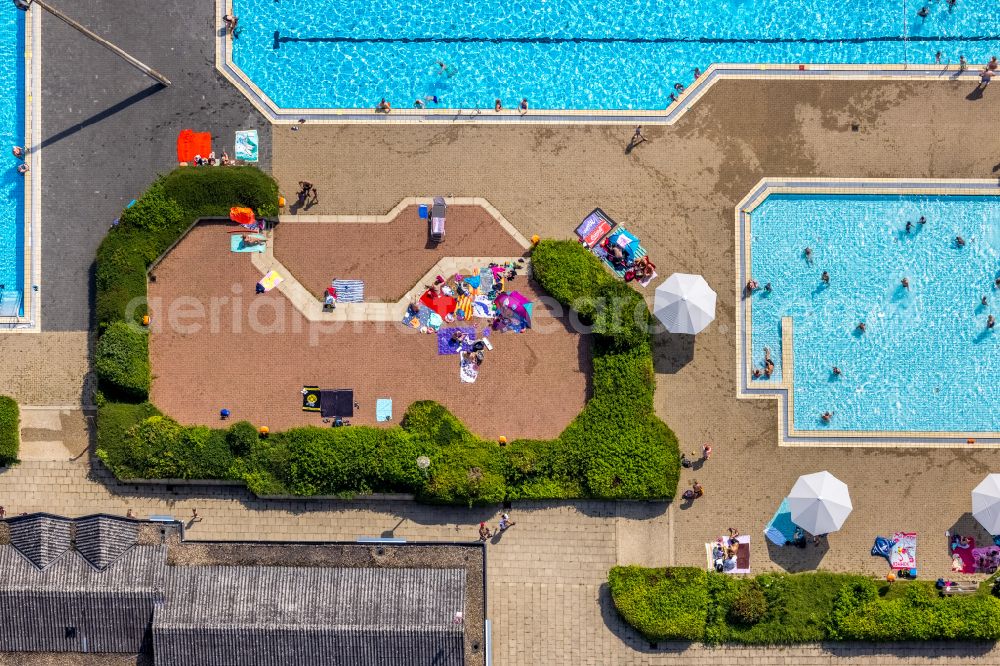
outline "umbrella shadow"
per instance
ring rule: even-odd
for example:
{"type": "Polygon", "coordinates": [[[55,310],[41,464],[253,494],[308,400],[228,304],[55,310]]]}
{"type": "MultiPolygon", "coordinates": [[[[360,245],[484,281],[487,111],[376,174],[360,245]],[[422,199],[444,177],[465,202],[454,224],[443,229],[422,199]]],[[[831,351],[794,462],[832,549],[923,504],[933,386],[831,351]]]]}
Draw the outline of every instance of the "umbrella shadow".
{"type": "Polygon", "coordinates": [[[819,539],[819,544],[815,546],[812,540],[808,539],[804,547],[795,546],[789,543],[783,546],[778,546],[765,537],[770,560],[790,573],[816,571],[829,549],[828,539],[824,538],[819,539]]]}
{"type": "Polygon", "coordinates": [[[968,537],[972,537],[975,541],[977,546],[988,546],[993,544],[993,538],[976,519],[970,511],[961,515],[949,529],[950,536],[945,545],[950,548],[951,538],[956,535],[968,537]]]}
{"type": "Polygon", "coordinates": [[[675,374],[693,360],[694,356],[695,335],[676,334],[665,331],[651,335],[653,351],[654,368],[656,373],[669,374],[675,374]]]}

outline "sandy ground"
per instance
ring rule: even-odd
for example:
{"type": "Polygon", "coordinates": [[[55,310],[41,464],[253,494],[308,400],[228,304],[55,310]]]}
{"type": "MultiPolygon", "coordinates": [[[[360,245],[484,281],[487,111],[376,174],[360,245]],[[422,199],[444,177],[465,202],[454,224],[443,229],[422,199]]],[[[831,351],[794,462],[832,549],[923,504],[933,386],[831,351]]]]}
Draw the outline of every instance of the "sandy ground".
{"type": "MultiPolygon", "coordinates": [[[[885,572],[885,563],[868,555],[874,536],[909,529],[920,533],[919,563],[929,576],[950,572],[944,531],[953,528],[985,538],[970,516],[970,491],[998,460],[991,450],[951,450],[778,448],[775,402],[736,399],[734,240],[734,206],[760,178],[787,175],[861,177],[993,177],[1000,168],[1000,142],[993,89],[980,100],[966,99],[973,85],[950,82],[728,82],[716,86],[673,127],[644,127],[647,142],[627,151],[632,126],[304,126],[297,132],[275,131],[273,169],[286,196],[302,178],[315,182],[323,196],[313,213],[360,214],[386,213],[403,197],[440,193],[487,198],[525,235],[568,237],[581,218],[597,205],[641,236],[663,278],[675,271],[704,274],[719,296],[716,322],[694,341],[663,335],[657,340],[657,409],[689,452],[712,440],[716,455],[705,467],[682,474],[682,484],[697,478],[708,492],[695,506],[677,505],[675,553],[662,553],[662,563],[704,565],[704,544],[733,526],[752,536],[752,569],[826,569],[885,572]],[[843,530],[831,536],[827,548],[768,550],[760,532],[799,474],[828,469],[850,483],[855,509],[843,530]]],[[[538,411],[549,411],[549,403],[538,403],[538,411]]]]}

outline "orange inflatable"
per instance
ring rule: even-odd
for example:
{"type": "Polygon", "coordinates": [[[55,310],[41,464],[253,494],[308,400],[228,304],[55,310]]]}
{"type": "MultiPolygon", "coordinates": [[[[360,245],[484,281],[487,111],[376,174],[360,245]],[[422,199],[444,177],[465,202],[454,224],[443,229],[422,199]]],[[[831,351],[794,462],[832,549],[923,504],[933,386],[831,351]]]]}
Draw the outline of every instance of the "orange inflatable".
{"type": "Polygon", "coordinates": [[[230,219],[234,222],[243,225],[253,224],[255,221],[254,213],[252,209],[244,207],[232,207],[230,210],[230,219]]]}

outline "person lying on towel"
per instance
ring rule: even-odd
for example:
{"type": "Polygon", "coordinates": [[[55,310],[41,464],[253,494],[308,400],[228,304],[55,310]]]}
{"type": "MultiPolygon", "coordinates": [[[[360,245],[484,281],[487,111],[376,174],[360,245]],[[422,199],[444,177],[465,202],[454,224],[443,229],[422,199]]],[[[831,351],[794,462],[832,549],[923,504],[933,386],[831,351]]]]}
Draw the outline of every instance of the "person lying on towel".
{"type": "Polygon", "coordinates": [[[266,244],[266,240],[264,239],[254,237],[247,234],[243,234],[241,238],[242,242],[244,246],[257,246],[266,244]]]}

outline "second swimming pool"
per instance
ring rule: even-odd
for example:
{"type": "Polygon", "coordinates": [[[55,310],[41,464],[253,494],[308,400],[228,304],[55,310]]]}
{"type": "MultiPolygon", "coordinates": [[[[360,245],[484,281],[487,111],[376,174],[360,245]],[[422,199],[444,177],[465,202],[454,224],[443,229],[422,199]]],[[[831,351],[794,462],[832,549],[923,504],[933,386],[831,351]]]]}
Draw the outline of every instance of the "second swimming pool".
{"type": "Polygon", "coordinates": [[[794,383],[794,427],[802,431],[1000,432],[1000,326],[988,328],[989,317],[1000,320],[1000,227],[1000,196],[945,196],[809,195],[771,194],[751,213],[751,274],[761,287],[751,298],[752,333],[747,362],[762,369],[764,347],[770,347],[776,367],[770,383],[777,384],[782,376],[781,317],[793,318],[794,383]],[[835,414],[828,424],[820,418],[827,410],[835,414]],[[820,278],[825,270],[830,278],[828,285],[820,278]],[[856,326],[863,321],[867,328],[862,334],[856,326]]]}
{"type": "Polygon", "coordinates": [[[877,0],[834,3],[819,0],[515,0],[499,3],[466,0],[233,0],[233,10],[241,20],[233,46],[233,61],[279,108],[373,108],[383,96],[397,108],[411,107],[418,98],[430,108],[493,108],[495,98],[511,109],[524,97],[534,109],[656,110],[668,107],[675,84],[690,85],[695,67],[704,70],[712,63],[914,63],[957,62],[962,55],[971,63],[983,63],[1000,50],[1000,13],[964,1],[952,6],[945,0],[925,0],[927,16],[917,15],[924,3],[877,0]]]}

